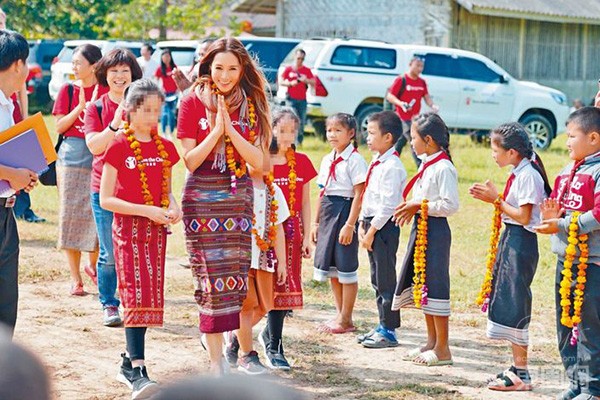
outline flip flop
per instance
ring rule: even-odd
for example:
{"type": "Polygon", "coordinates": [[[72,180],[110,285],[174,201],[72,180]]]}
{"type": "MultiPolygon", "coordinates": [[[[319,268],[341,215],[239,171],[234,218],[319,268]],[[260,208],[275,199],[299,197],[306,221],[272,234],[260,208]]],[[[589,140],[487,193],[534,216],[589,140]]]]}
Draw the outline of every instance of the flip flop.
{"type": "Polygon", "coordinates": [[[427,350],[416,357],[412,362],[416,365],[420,365],[429,367],[436,366],[446,366],[453,365],[453,359],[445,360],[440,360],[436,354],[433,350],[427,350]],[[420,356],[424,361],[423,363],[418,360],[420,356]]]}
{"type": "Polygon", "coordinates": [[[402,357],[402,360],[407,361],[414,361],[416,357],[417,357],[422,354],[420,346],[411,350],[402,357]]]}
{"type": "Polygon", "coordinates": [[[515,374],[511,371],[505,371],[502,378],[496,378],[496,379],[488,383],[488,389],[496,391],[531,391],[532,387],[531,383],[526,383],[522,380],[515,374]]]}

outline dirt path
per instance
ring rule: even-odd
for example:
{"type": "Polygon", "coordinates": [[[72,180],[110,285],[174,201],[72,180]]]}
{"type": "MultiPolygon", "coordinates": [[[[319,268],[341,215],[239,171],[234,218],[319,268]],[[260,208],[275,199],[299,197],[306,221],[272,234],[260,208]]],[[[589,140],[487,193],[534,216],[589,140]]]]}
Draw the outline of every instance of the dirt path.
{"type": "MultiPolygon", "coordinates": [[[[485,321],[482,315],[456,314],[451,319],[451,343],[455,364],[451,367],[418,367],[401,360],[402,354],[417,345],[425,336],[421,313],[412,310],[403,314],[403,326],[399,332],[401,346],[395,349],[370,350],[356,344],[354,335],[333,336],[315,332],[315,325],[333,316],[332,306],[312,304],[288,319],[285,332],[288,356],[294,367],[290,373],[275,373],[271,378],[299,388],[315,399],[508,399],[529,399],[552,398],[564,385],[562,370],[555,357],[548,355],[555,346],[553,330],[546,324],[533,322],[531,335],[536,341],[531,354],[535,390],[531,393],[505,394],[488,391],[483,383],[489,375],[509,365],[509,353],[506,345],[485,340],[483,323],[473,324],[472,320],[485,321]]],[[[43,240],[24,241],[22,246],[19,320],[14,338],[36,352],[49,367],[56,399],[124,399],[130,396],[129,390],[115,379],[124,345],[124,329],[102,327],[97,292],[81,298],[68,295],[69,280],[62,264],[62,257],[43,240]]],[[[191,295],[190,271],[178,265],[183,259],[169,258],[167,266],[166,311],[164,329],[150,329],[146,340],[149,375],[164,384],[189,375],[205,373],[208,365],[207,355],[199,345],[196,308],[191,295]]],[[[367,330],[376,318],[373,300],[358,301],[355,323],[363,330],[367,330]]]]}

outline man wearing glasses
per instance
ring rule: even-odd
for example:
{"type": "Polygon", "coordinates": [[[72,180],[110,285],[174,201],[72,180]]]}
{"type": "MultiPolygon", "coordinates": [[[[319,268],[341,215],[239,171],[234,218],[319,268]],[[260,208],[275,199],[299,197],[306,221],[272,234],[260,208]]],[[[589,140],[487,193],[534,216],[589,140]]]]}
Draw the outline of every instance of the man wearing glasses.
{"type": "MultiPolygon", "coordinates": [[[[424,58],[420,55],[415,55],[410,59],[408,71],[404,74],[397,77],[388,91],[386,97],[387,101],[395,106],[395,110],[402,121],[404,138],[400,138],[396,144],[396,150],[400,153],[405,144],[410,141],[410,130],[412,119],[419,114],[421,107],[421,100],[424,99],[426,104],[435,112],[439,110],[438,106],[434,104],[429,94],[426,82],[420,76],[424,68],[424,58]]],[[[421,164],[411,147],[411,151],[417,167],[421,164]]]]}
{"type": "Polygon", "coordinates": [[[286,67],[278,80],[279,85],[287,87],[287,99],[288,105],[294,109],[298,115],[300,122],[297,144],[301,144],[303,140],[307,106],[306,95],[309,85],[314,86],[315,80],[310,68],[303,65],[306,54],[304,50],[298,49],[295,53],[295,64],[286,67]]]}

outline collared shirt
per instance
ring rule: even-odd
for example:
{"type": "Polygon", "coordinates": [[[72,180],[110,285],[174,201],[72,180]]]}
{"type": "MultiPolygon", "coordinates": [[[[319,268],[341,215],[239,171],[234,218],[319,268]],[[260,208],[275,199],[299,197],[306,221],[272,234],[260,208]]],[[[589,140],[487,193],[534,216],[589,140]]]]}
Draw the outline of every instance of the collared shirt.
{"type": "MultiPolygon", "coordinates": [[[[459,207],[458,182],[457,172],[454,166],[450,160],[442,159],[434,164],[430,165],[424,172],[421,178],[417,180],[412,190],[413,196],[413,200],[420,202],[424,199],[428,199],[428,215],[435,217],[447,217],[457,212],[459,207]]],[[[424,158],[421,164],[421,168],[429,161],[437,157],[441,153],[438,152],[424,158]]]]}
{"type": "Polygon", "coordinates": [[[373,217],[371,223],[378,231],[382,228],[392,216],[395,208],[403,201],[402,192],[406,183],[407,173],[399,157],[395,155],[395,150],[393,146],[389,150],[373,159],[371,165],[378,161],[381,163],[372,168],[368,185],[365,190],[362,203],[361,218],[368,217],[373,217]]]}
{"type": "MultiPolygon", "coordinates": [[[[2,90],[0,90],[0,132],[5,130],[9,128],[14,125],[13,113],[15,108],[11,98],[6,96],[2,90]]],[[[15,193],[15,191],[11,189],[11,191],[2,197],[9,197],[15,193]]]]}
{"type": "Polygon", "coordinates": [[[156,60],[151,57],[148,61],[143,56],[139,56],[137,60],[143,72],[143,78],[150,78],[150,79],[154,78],[155,74],[157,70],[160,66],[160,62],[156,60]]]}
{"type": "MultiPolygon", "coordinates": [[[[527,204],[533,205],[529,224],[524,226],[526,230],[534,232],[533,227],[539,225],[541,221],[541,213],[539,205],[545,197],[544,186],[544,182],[539,172],[534,169],[529,159],[524,159],[511,171],[515,176],[514,180],[506,197],[505,201],[510,205],[517,208],[527,204]]],[[[518,225],[522,225],[504,213],[503,212],[502,217],[502,222],[518,225]]]]}
{"type": "Polygon", "coordinates": [[[317,182],[318,186],[325,189],[324,195],[340,196],[350,198],[354,198],[354,186],[365,182],[367,170],[368,166],[364,158],[357,152],[355,152],[353,144],[349,144],[344,151],[337,155],[334,150],[325,156],[321,163],[317,182]],[[335,166],[335,180],[332,176],[327,183],[330,167],[334,159],[339,156],[345,160],[335,166]]]}

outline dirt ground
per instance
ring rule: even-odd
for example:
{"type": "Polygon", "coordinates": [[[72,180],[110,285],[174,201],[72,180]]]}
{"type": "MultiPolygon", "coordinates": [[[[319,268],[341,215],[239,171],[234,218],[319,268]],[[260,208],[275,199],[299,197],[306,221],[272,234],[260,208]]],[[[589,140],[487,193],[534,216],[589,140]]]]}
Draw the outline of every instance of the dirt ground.
{"type": "MultiPolygon", "coordinates": [[[[513,394],[491,392],[484,386],[485,379],[510,365],[508,345],[485,339],[485,317],[480,314],[456,313],[451,318],[451,346],[455,364],[450,367],[423,367],[401,360],[402,355],[425,339],[424,323],[420,312],[411,310],[403,313],[403,326],[398,332],[401,346],[395,349],[369,350],[355,343],[355,334],[335,336],[316,332],[316,326],[334,315],[330,300],[309,304],[286,321],[285,332],[287,354],[294,368],[288,373],[273,373],[269,378],[297,388],[313,399],[530,399],[552,398],[566,385],[562,369],[556,356],[554,332],[547,320],[535,317],[531,327],[531,336],[536,339],[531,349],[531,367],[535,388],[533,392],[513,394]]],[[[43,239],[27,239],[27,232],[22,237],[19,317],[14,340],[27,346],[40,356],[49,369],[55,399],[128,399],[131,391],[115,380],[124,344],[124,329],[102,327],[97,291],[86,278],[86,289],[91,293],[84,297],[68,296],[69,280],[63,256],[54,249],[52,241],[43,239]]],[[[200,346],[197,325],[198,316],[192,294],[190,271],[178,265],[184,258],[168,258],[167,270],[165,326],[161,329],[150,329],[147,338],[147,365],[151,377],[161,383],[170,383],[184,377],[206,373],[208,366],[207,354],[200,346]]],[[[376,320],[376,310],[372,297],[359,295],[355,321],[361,331],[367,331],[376,320]]],[[[325,300],[330,295],[323,289],[325,300]]]]}

